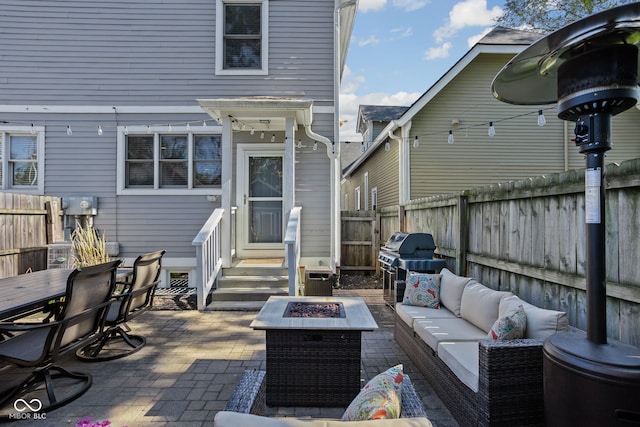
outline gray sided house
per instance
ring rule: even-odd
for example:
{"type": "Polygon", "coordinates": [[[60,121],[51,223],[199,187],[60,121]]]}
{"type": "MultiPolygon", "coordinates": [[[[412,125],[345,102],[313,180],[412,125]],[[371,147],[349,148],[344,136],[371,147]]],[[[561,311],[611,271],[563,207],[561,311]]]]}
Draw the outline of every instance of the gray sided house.
{"type": "MultiPolygon", "coordinates": [[[[520,106],[506,104],[495,99],[491,92],[492,79],[510,59],[540,37],[538,34],[496,27],[471,48],[459,61],[398,118],[390,121],[374,138],[367,150],[344,170],[341,188],[342,200],[349,199],[350,209],[355,205],[356,192],[360,194],[362,207],[365,194],[377,193],[377,207],[403,206],[409,201],[433,195],[456,192],[480,186],[570,170],[584,168],[584,160],[572,141],[574,124],[558,120],[555,106],[520,106]],[[541,110],[546,122],[543,127],[538,124],[538,111],[541,110]],[[489,135],[489,124],[493,124],[494,136],[489,135]]],[[[635,108],[616,116],[612,126],[612,138],[616,148],[607,153],[607,162],[611,163],[640,157],[640,146],[637,142],[640,131],[640,111],[635,108]]]]}
{"type": "MultiPolygon", "coordinates": [[[[340,173],[337,117],[339,85],[356,9],[356,1],[183,0],[73,1],[6,0],[2,2],[0,57],[0,191],[60,196],[74,203],[87,199],[92,205],[79,208],[110,241],[119,243],[119,257],[131,260],[141,253],[161,249],[168,251],[163,259],[165,286],[169,272],[188,272],[190,282],[215,280],[222,267],[229,267],[236,259],[287,258],[288,265],[340,265],[338,214],[340,173]],[[218,240],[202,250],[210,259],[198,260],[195,240],[209,242],[218,240]],[[197,271],[199,263],[205,263],[205,271],[197,271]]],[[[68,213],[70,224],[78,206],[72,205],[68,213]]]]}

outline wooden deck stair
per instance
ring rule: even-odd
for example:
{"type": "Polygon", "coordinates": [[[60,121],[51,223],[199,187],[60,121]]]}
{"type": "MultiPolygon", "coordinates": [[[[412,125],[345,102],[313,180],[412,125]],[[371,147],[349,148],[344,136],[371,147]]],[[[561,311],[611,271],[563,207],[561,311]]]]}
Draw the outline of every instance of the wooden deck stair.
{"type": "Polygon", "coordinates": [[[232,267],[223,269],[222,276],[219,280],[217,289],[211,293],[211,302],[205,309],[212,311],[259,311],[270,296],[288,296],[288,282],[287,269],[283,266],[284,260],[280,258],[275,259],[248,259],[235,261],[232,267]]]}

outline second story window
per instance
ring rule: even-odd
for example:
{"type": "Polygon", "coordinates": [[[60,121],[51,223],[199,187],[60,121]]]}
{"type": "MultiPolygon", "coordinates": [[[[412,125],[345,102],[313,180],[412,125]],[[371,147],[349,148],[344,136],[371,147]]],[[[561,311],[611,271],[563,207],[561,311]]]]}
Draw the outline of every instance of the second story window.
{"type": "Polygon", "coordinates": [[[268,2],[264,0],[217,0],[216,43],[216,74],[267,74],[268,18],[268,2]]]}
{"type": "Polygon", "coordinates": [[[43,160],[44,142],[44,128],[34,127],[27,131],[14,130],[4,131],[0,130],[0,189],[43,193],[43,182],[44,164],[43,160]]]}

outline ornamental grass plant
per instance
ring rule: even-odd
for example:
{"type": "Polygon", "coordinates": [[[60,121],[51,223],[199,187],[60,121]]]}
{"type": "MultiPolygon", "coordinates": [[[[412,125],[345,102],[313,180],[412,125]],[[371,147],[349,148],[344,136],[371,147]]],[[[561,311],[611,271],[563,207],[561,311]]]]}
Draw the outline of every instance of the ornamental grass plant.
{"type": "Polygon", "coordinates": [[[79,224],[71,234],[74,267],[77,268],[104,263],[110,260],[106,247],[106,237],[104,233],[100,234],[90,225],[83,227],[79,224]]]}

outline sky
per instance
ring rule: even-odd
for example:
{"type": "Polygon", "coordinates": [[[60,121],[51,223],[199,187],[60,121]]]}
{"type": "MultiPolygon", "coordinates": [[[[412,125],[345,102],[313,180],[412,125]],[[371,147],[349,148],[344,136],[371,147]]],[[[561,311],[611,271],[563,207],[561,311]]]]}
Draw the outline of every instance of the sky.
{"type": "Polygon", "coordinates": [[[361,142],[362,138],[355,131],[358,105],[410,105],[443,75],[483,36],[496,25],[494,20],[502,14],[503,0],[359,0],[358,8],[342,80],[340,98],[341,141],[361,142]]]}

